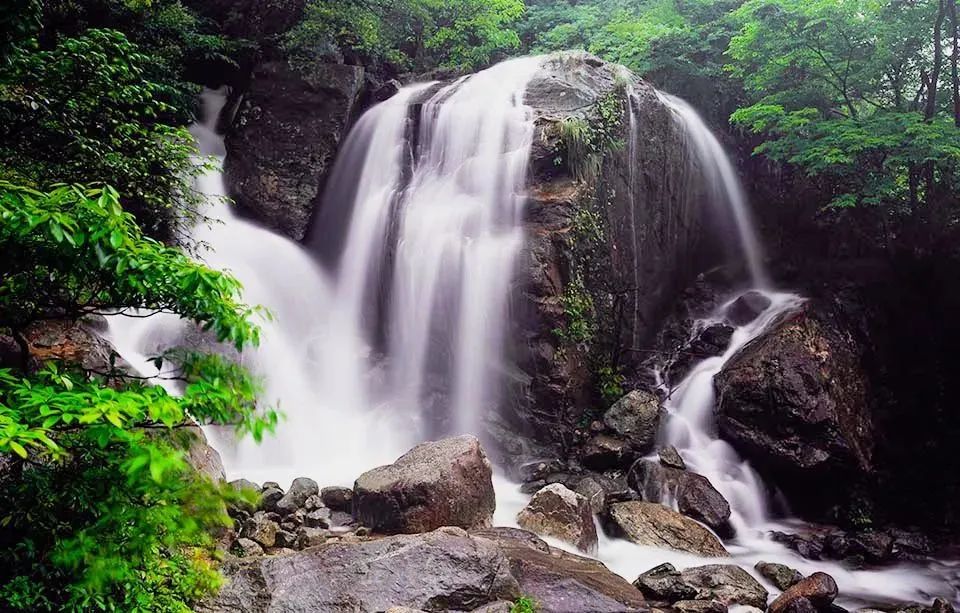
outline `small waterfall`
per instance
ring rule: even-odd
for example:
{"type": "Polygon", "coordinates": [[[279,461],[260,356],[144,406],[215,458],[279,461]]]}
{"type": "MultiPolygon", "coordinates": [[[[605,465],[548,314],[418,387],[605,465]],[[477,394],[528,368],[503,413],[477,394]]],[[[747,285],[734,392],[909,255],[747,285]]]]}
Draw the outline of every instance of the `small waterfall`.
{"type": "Polygon", "coordinates": [[[753,286],[760,288],[770,287],[763,262],[763,252],[752,219],[747,198],[734,166],[716,137],[695,109],[682,99],[662,92],[657,92],[660,100],[674,112],[682,126],[690,144],[700,161],[713,200],[725,202],[736,226],[740,247],[746,262],[753,286]]]}

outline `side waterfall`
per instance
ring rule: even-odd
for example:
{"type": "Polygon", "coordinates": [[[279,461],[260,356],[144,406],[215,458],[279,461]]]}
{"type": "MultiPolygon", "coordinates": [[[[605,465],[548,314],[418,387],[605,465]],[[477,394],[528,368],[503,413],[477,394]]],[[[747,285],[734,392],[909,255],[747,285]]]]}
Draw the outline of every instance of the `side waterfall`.
{"type": "MultiPolygon", "coordinates": [[[[194,238],[213,248],[201,256],[212,266],[228,270],[242,280],[246,302],[267,306],[275,318],[264,323],[262,346],[242,354],[244,363],[265,380],[266,398],[288,415],[277,434],[259,446],[234,440],[230,432],[207,431],[225,460],[229,478],[285,481],[306,474],[323,484],[349,484],[362,470],[390,462],[420,440],[454,433],[479,431],[479,422],[497,400],[508,295],[523,237],[521,222],[527,169],[534,131],[532,111],[523,103],[524,91],[541,64],[541,58],[519,58],[447,85],[421,84],[408,87],[362,116],[344,144],[311,236],[313,254],[293,242],[235,216],[223,198],[225,191],[219,167],[203,176],[196,187],[208,196],[210,224],[195,227],[194,238]]],[[[878,571],[852,571],[828,562],[808,562],[766,536],[769,529],[789,529],[771,519],[765,485],[749,465],[715,433],[713,378],[736,352],[803,301],[796,295],[771,290],[743,191],[723,148],[691,107],[677,98],[660,94],[686,135],[714,201],[729,209],[753,284],[771,300],[771,305],[752,322],[737,328],[724,355],[699,362],[669,394],[662,443],[676,445],[692,470],[706,476],[731,504],[736,538],[727,544],[733,562],[750,571],[757,560],[784,562],[806,573],[824,569],[836,578],[844,595],[921,601],[926,593],[946,592],[943,571],[906,566],[878,571]]],[[[171,315],[139,319],[111,316],[109,338],[132,366],[148,377],[157,373],[147,358],[175,345],[205,343],[195,327],[171,315]]],[[[599,558],[627,579],[668,560],[682,567],[717,562],[601,537],[599,558]]],[[[205,120],[191,128],[202,153],[222,162],[225,147],[213,128],[226,97],[222,91],[203,94],[205,120]]],[[[497,524],[510,526],[526,500],[513,485],[497,479],[497,524]]],[[[631,159],[639,145],[640,121],[630,104],[631,159]]],[[[721,304],[703,323],[722,320],[728,304],[721,304]]],[[[634,265],[642,260],[642,245],[633,242],[634,265]]]]}

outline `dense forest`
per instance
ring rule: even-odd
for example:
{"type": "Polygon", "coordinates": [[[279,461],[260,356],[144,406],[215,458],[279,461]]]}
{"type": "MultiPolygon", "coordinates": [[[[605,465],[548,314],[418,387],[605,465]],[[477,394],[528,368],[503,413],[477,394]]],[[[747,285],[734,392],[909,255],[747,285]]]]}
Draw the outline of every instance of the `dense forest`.
{"type": "MultiPolygon", "coordinates": [[[[702,113],[736,160],[772,250],[801,263],[814,251],[824,271],[834,258],[883,254],[924,262],[956,261],[960,195],[960,21],[955,0],[243,0],[11,0],[0,18],[0,499],[0,611],[190,611],[221,587],[225,532],[235,525],[225,509],[256,504],[256,492],[235,488],[195,470],[189,459],[200,423],[233,426],[241,437],[266,438],[283,419],[283,407],[263,406],[261,382],[230,357],[256,347],[271,312],[243,300],[240,281],[202,263],[206,246],[191,238],[190,228],[210,221],[194,181],[215,163],[200,155],[187,126],[198,119],[201,88],[227,85],[236,93],[248,86],[254,66],[280,60],[294,67],[323,63],[364,67],[370,92],[386,83],[455,78],[513,57],[579,49],[625,67],[640,79],[685,99],[702,113]],[[152,358],[178,393],[134,373],[88,334],[69,355],[43,354],[38,338],[52,321],[97,328],[105,316],[143,317],[171,312],[193,321],[211,343],[231,351],[175,350],[152,358]]],[[[951,364],[941,362],[953,333],[948,330],[933,348],[923,344],[942,373],[917,358],[903,372],[933,381],[921,394],[928,411],[946,410],[951,364]]],[[[930,299],[930,288],[957,282],[937,267],[909,307],[930,299]]],[[[945,436],[960,432],[955,410],[940,422],[945,436]]],[[[959,466],[940,449],[929,451],[945,472],[959,466]]],[[[949,317],[949,302],[929,308],[937,322],[949,317]]],[[[612,395],[622,395],[623,375],[614,373],[612,395]]],[[[528,612],[535,604],[521,597],[512,610],[528,612]]],[[[893,347],[911,345],[911,333],[904,330],[893,347]]],[[[960,489],[944,490],[945,501],[960,489]]]]}

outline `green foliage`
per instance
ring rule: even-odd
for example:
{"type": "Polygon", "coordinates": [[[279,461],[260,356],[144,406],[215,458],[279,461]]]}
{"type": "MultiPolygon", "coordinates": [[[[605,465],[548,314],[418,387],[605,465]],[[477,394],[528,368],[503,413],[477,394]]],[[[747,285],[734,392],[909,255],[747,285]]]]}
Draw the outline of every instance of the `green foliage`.
{"type": "Polygon", "coordinates": [[[524,596],[519,598],[513,603],[510,613],[536,613],[539,607],[533,599],[529,597],[524,596]]]}
{"type": "Polygon", "coordinates": [[[556,329],[553,331],[561,340],[575,344],[588,343],[593,340],[597,332],[593,299],[584,284],[582,275],[576,273],[570,280],[564,288],[560,301],[563,308],[566,322],[564,327],[556,329]]]}
{"type": "Polygon", "coordinates": [[[602,398],[608,405],[613,403],[625,395],[625,391],[623,387],[625,382],[625,378],[620,370],[608,364],[597,369],[597,375],[599,383],[599,390],[602,398]]]}
{"type": "Polygon", "coordinates": [[[523,0],[406,0],[398,2],[391,0],[348,0],[344,2],[328,0],[313,0],[308,4],[305,19],[285,36],[285,51],[297,62],[307,62],[317,58],[344,52],[359,54],[369,62],[387,64],[398,70],[427,70],[439,67],[472,70],[482,68],[518,49],[520,44],[519,37],[513,27],[524,13],[523,0]]]}
{"type": "MultiPolygon", "coordinates": [[[[258,386],[241,367],[218,357],[177,352],[157,359],[158,366],[170,361],[169,375],[182,383],[181,397],[114,373],[80,371],[49,364],[35,374],[0,369],[0,453],[9,458],[0,480],[0,497],[12,502],[0,521],[0,608],[41,611],[183,611],[218,585],[213,531],[226,525],[224,502],[238,495],[198,474],[185,462],[193,422],[228,424],[259,439],[277,423],[277,413],[257,409],[258,386]]],[[[88,312],[136,308],[180,313],[239,348],[258,341],[258,329],[249,319],[256,311],[241,304],[236,280],[200,265],[182,253],[144,236],[130,215],[122,211],[115,189],[60,186],[46,193],[0,181],[0,326],[19,338],[29,323],[48,317],[75,317],[88,312]]]]}
{"type": "Polygon", "coordinates": [[[620,138],[624,113],[623,92],[616,90],[602,97],[587,114],[590,119],[582,117],[569,117],[560,123],[560,135],[568,168],[572,176],[579,181],[594,181],[598,176],[604,156],[609,151],[621,149],[624,143],[620,138]]]}

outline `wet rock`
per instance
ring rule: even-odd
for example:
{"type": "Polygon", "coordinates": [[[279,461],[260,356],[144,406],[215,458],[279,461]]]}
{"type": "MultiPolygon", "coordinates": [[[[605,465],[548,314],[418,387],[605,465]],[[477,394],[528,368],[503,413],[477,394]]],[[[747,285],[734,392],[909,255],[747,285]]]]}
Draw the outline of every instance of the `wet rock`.
{"type": "Polygon", "coordinates": [[[275,510],[278,502],[284,496],[283,492],[278,488],[266,487],[266,483],[261,493],[260,502],[260,509],[265,510],[275,510]]]}
{"type": "Polygon", "coordinates": [[[372,94],[372,98],[377,102],[382,102],[392,97],[401,89],[402,85],[397,79],[391,79],[386,82],[375,90],[372,94]]]}
{"type": "Polygon", "coordinates": [[[685,583],[697,589],[697,600],[715,600],[727,605],[740,605],[756,607],[762,610],[766,608],[768,595],[767,591],[749,573],[738,566],[732,565],[709,565],[687,569],[681,572],[681,578],[685,583]]]}
{"type": "Polygon", "coordinates": [[[331,486],[332,487],[325,487],[321,490],[320,495],[323,505],[335,511],[340,511],[350,513],[352,509],[353,490],[351,488],[331,486]]]}
{"type": "Polygon", "coordinates": [[[772,530],[770,534],[772,540],[783,544],[800,554],[804,558],[812,560],[820,560],[823,556],[825,545],[825,538],[821,535],[814,534],[808,535],[789,534],[772,530]]]}
{"type": "Polygon", "coordinates": [[[660,504],[634,501],[613,504],[610,508],[610,518],[613,523],[628,539],[637,544],[672,549],[709,557],[722,557],[728,554],[718,539],[705,528],[696,522],[660,504]]]}
{"type": "Polygon", "coordinates": [[[396,605],[431,611],[469,611],[492,602],[517,599],[521,593],[516,580],[510,575],[510,564],[496,544],[488,540],[471,536],[458,528],[443,528],[426,534],[395,536],[353,544],[334,543],[287,555],[229,562],[222,568],[228,580],[221,592],[201,609],[207,613],[261,613],[265,611],[383,611],[396,605]]]}
{"type": "Polygon", "coordinates": [[[849,545],[848,554],[857,555],[862,555],[867,562],[877,564],[888,562],[893,558],[894,541],[893,537],[883,532],[870,530],[856,533],[848,540],[849,545]]]}
{"type": "Polygon", "coordinates": [[[671,446],[666,446],[668,447],[661,448],[658,453],[659,459],[664,466],[681,470],[686,470],[686,464],[675,447],[671,446]]]}
{"type": "Polygon", "coordinates": [[[359,99],[364,80],[364,68],[341,64],[317,62],[292,66],[284,62],[265,62],[254,69],[249,89],[242,100],[233,123],[225,138],[227,153],[224,165],[224,176],[228,189],[239,207],[270,227],[279,230],[297,241],[304,238],[323,184],[359,99]]]}
{"type": "Polygon", "coordinates": [[[622,439],[607,435],[601,434],[590,439],[580,453],[580,459],[584,466],[593,470],[601,471],[626,466],[634,459],[636,454],[628,443],[622,439]]]}
{"type": "Polygon", "coordinates": [[[471,613],[512,613],[514,603],[509,601],[498,601],[473,610],[471,613]]]}
{"type": "Polygon", "coordinates": [[[273,547],[275,544],[276,534],[279,528],[277,523],[267,518],[266,514],[262,512],[257,512],[243,524],[243,536],[258,543],[264,547],[273,547]]]}
{"type": "Polygon", "coordinates": [[[784,613],[818,613],[818,610],[808,598],[800,597],[789,602],[783,609],[784,613]]]}
{"type": "Polygon", "coordinates": [[[692,340],[676,349],[663,370],[667,382],[671,384],[677,384],[686,376],[695,364],[707,358],[723,354],[729,343],[735,328],[725,324],[714,324],[704,329],[692,340]]]}
{"type": "Polygon", "coordinates": [[[549,476],[556,473],[561,472],[567,467],[563,461],[556,459],[523,463],[519,468],[520,479],[525,482],[544,481],[549,476]]]}
{"type": "Polygon", "coordinates": [[[872,418],[866,394],[866,379],[860,365],[858,346],[834,324],[816,314],[801,313],[788,318],[765,335],[750,343],[728,362],[714,380],[718,398],[717,411],[720,434],[770,475],[796,506],[808,512],[822,512],[849,493],[850,484],[872,468],[873,442],[872,418]]]}
{"type": "Polygon", "coordinates": [[[236,554],[242,557],[247,557],[261,555],[264,553],[263,549],[260,544],[248,538],[241,537],[234,542],[232,549],[236,554]]]}
{"type": "Polygon", "coordinates": [[[801,598],[806,599],[818,610],[830,606],[838,594],[837,585],[833,578],[823,572],[816,572],[787,589],[769,605],[768,613],[784,613],[793,602],[801,598]]]}
{"type": "Polygon", "coordinates": [[[361,475],[355,483],[353,503],[354,517],[360,523],[382,533],[410,533],[425,532],[443,526],[457,526],[465,528],[476,528],[490,525],[495,505],[491,466],[476,437],[466,435],[422,444],[403,455],[393,464],[374,469],[361,475]]]}
{"type": "Polygon", "coordinates": [[[595,514],[600,514],[604,512],[606,508],[606,492],[603,486],[594,477],[585,477],[579,481],[575,491],[586,499],[590,507],[591,512],[595,514]]]}
{"type": "Polygon", "coordinates": [[[275,547],[283,548],[296,549],[298,546],[298,536],[293,532],[281,528],[276,532],[275,543],[275,547]]]}
{"type": "Polygon", "coordinates": [[[592,553],[596,551],[598,540],[594,521],[588,500],[579,494],[570,490],[561,484],[551,484],[536,493],[525,508],[517,515],[517,521],[520,527],[540,535],[552,537],[574,545],[582,551],[592,553]]]}
{"type": "Polygon", "coordinates": [[[761,561],[756,564],[754,568],[764,577],[768,580],[778,589],[783,591],[793,586],[804,578],[800,572],[785,565],[776,563],[770,563],[761,561]]]}
{"type": "Polygon", "coordinates": [[[476,536],[490,539],[497,542],[510,563],[510,571],[519,583],[521,592],[538,603],[538,610],[547,613],[625,613],[648,611],[642,594],[627,581],[609,570],[599,561],[575,555],[549,546],[534,535],[520,530],[505,528],[494,528],[478,532],[476,536]]]}
{"type": "Polygon", "coordinates": [[[666,563],[653,568],[640,575],[633,584],[648,599],[669,603],[698,598],[698,592],[697,588],[685,582],[680,573],[673,565],[666,563]]]}
{"type": "Polygon", "coordinates": [[[766,296],[761,293],[754,291],[750,291],[743,294],[734,301],[727,307],[726,316],[729,322],[735,326],[742,326],[751,322],[770,306],[771,300],[766,296]]]}
{"type": "Polygon", "coordinates": [[[671,498],[676,499],[680,512],[707,525],[722,535],[732,533],[729,521],[731,510],[728,502],[710,483],[708,479],[698,474],[665,466],[649,460],[638,460],[628,472],[628,483],[649,502],[659,502],[671,498]]]}
{"type": "Polygon", "coordinates": [[[294,480],[290,488],[276,504],[276,511],[282,515],[286,515],[292,513],[298,509],[303,507],[308,498],[319,494],[319,487],[314,480],[302,477],[294,480]]]}
{"type": "Polygon", "coordinates": [[[922,532],[915,530],[893,528],[886,531],[894,538],[894,553],[902,559],[912,559],[926,557],[934,554],[936,548],[930,538],[922,532]]]}
{"type": "Polygon", "coordinates": [[[296,549],[303,549],[320,545],[326,541],[328,536],[327,532],[323,528],[308,527],[304,526],[297,530],[296,539],[296,549]]]}
{"type": "Polygon", "coordinates": [[[331,523],[331,511],[325,507],[308,512],[305,516],[302,522],[304,526],[312,528],[329,528],[331,523]]]}
{"type": "Polygon", "coordinates": [[[604,424],[611,430],[627,440],[641,454],[649,452],[653,447],[659,427],[662,411],[659,399],[652,394],[639,390],[634,390],[616,402],[604,415],[604,424]]]}

